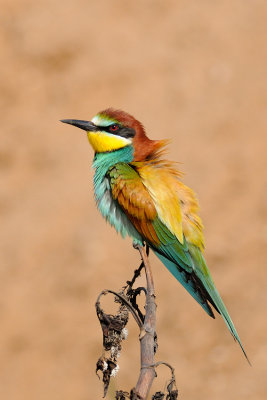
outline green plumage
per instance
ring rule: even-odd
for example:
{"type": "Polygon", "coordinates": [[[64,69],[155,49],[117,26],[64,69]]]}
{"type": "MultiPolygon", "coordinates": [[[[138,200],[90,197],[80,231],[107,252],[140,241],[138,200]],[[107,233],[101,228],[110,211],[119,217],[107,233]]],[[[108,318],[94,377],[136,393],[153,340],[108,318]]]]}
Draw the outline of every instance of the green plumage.
{"type": "Polygon", "coordinates": [[[177,279],[212,318],[215,318],[209,303],[214,307],[216,311],[220,313],[233,337],[239,344],[245,356],[249,362],[248,358],[242,344],[232,320],[216,288],[203,256],[199,248],[193,245],[187,245],[186,240],[184,241],[184,245],[182,246],[166,227],[157,221],[156,224],[158,234],[161,239],[161,243],[158,248],[152,247],[155,253],[171,273],[177,279]]]}
{"type": "MultiPolygon", "coordinates": [[[[236,330],[228,312],[214,284],[202,253],[198,247],[188,242],[185,237],[182,245],[177,238],[168,228],[157,215],[151,222],[150,230],[148,219],[146,229],[141,236],[141,240],[144,240],[152,249],[158,257],[172,274],[186,289],[207,313],[210,317],[215,318],[211,306],[221,314],[235,340],[237,340],[247,359],[246,354],[236,330]],[[158,239],[158,243],[154,243],[149,236],[144,233],[148,231],[151,232],[152,226],[158,239]]],[[[137,171],[128,164],[120,162],[110,168],[107,174],[109,179],[112,196],[117,198],[119,192],[123,193],[123,199],[118,202],[118,206],[127,216],[129,225],[129,217],[134,226],[135,218],[131,218],[131,198],[134,196],[141,196],[140,191],[140,187],[141,179],[137,171]]],[[[147,190],[142,184],[142,190],[147,190]]],[[[132,236],[134,241],[137,237],[132,236]]],[[[133,209],[132,214],[135,215],[133,209]]],[[[143,198],[145,193],[142,193],[143,198]]]]}

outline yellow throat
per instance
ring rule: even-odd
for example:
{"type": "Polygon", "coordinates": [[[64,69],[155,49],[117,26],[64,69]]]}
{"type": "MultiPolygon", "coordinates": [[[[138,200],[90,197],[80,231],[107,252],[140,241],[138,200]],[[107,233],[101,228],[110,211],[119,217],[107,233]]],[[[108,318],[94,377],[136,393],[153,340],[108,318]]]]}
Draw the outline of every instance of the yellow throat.
{"type": "Polygon", "coordinates": [[[95,151],[95,152],[99,153],[103,152],[107,152],[119,149],[131,144],[131,141],[128,139],[101,131],[94,132],[88,131],[87,133],[89,142],[95,151]]]}

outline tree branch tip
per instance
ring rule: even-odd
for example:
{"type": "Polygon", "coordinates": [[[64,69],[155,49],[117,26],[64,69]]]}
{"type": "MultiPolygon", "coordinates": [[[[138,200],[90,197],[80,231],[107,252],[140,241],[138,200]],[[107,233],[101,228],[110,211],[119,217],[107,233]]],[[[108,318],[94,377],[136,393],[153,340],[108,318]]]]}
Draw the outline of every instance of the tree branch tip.
{"type": "Polygon", "coordinates": [[[96,305],[96,309],[103,333],[103,347],[104,351],[97,363],[97,371],[102,371],[104,387],[104,398],[108,390],[110,378],[115,375],[118,368],[117,360],[121,347],[121,343],[124,338],[123,331],[127,325],[130,311],[138,325],[140,331],[139,335],[141,355],[141,361],[139,377],[136,386],[132,389],[130,393],[123,391],[116,391],[116,400],[124,400],[128,398],[131,400],[143,400],[147,399],[154,379],[157,375],[156,368],[162,364],[168,367],[171,372],[171,377],[164,392],[156,392],[152,397],[153,400],[162,400],[164,399],[173,400],[177,399],[178,395],[173,367],[169,364],[161,361],[155,363],[154,359],[157,348],[156,319],[156,305],[155,301],[156,297],[154,287],[152,270],[148,259],[149,251],[149,247],[138,243],[133,243],[133,247],[139,251],[141,258],[141,264],[134,272],[132,280],[126,281],[126,285],[118,292],[108,289],[101,291],[97,298],[96,305]],[[101,297],[110,293],[114,295],[114,303],[121,303],[117,314],[113,315],[105,313],[101,307],[100,301],[101,297]],[[146,287],[133,287],[143,268],[145,269],[146,283],[146,287]],[[145,294],[145,313],[141,312],[137,299],[143,291],[145,294]]]}

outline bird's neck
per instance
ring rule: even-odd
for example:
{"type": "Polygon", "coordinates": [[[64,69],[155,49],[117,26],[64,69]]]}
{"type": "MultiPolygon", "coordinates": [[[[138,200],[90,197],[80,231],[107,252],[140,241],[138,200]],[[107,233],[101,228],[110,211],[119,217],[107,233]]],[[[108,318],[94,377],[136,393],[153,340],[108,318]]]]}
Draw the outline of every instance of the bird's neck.
{"type": "Polygon", "coordinates": [[[101,176],[103,177],[105,176],[109,168],[119,162],[129,163],[134,160],[133,159],[134,150],[133,146],[130,145],[122,148],[115,151],[100,153],[96,153],[93,162],[93,167],[96,171],[95,172],[95,178],[98,177],[98,180],[101,176]]]}

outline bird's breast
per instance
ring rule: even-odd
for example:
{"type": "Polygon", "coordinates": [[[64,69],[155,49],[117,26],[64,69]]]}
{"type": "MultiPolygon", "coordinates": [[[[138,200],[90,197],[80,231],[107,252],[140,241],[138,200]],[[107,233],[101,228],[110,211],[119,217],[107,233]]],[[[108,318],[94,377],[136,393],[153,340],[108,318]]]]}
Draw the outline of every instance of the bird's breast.
{"type": "Polygon", "coordinates": [[[124,238],[128,235],[134,240],[142,245],[142,239],[140,235],[129,220],[125,214],[118,205],[116,201],[113,199],[109,180],[106,176],[101,176],[96,169],[94,180],[94,186],[95,198],[97,206],[99,210],[102,215],[116,230],[124,238]]]}

